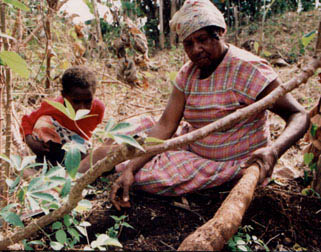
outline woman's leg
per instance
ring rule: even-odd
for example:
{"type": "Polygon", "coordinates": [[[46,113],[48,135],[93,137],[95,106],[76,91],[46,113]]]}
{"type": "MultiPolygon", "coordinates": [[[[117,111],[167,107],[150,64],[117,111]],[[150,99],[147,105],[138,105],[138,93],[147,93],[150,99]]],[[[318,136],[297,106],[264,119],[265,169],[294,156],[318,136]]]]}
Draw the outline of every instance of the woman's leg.
{"type": "Polygon", "coordinates": [[[183,150],[177,151],[167,151],[156,156],[141,169],[138,172],[135,176],[135,188],[143,190],[152,193],[170,196],[175,196],[220,185],[229,181],[240,175],[241,167],[240,169],[241,160],[222,162],[217,162],[203,158],[191,152],[183,150]]]}

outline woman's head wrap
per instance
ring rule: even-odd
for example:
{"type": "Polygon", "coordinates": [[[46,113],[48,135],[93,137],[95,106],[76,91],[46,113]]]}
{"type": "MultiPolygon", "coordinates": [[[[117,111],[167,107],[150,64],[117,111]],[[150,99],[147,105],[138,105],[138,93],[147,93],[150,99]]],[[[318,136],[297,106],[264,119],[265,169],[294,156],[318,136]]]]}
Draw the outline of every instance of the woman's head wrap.
{"type": "Polygon", "coordinates": [[[173,17],[170,22],[170,26],[173,31],[176,32],[181,40],[182,41],[191,34],[196,31],[207,26],[216,26],[222,28],[226,31],[226,24],[223,15],[211,1],[207,0],[186,0],[181,8],[173,17]]]}

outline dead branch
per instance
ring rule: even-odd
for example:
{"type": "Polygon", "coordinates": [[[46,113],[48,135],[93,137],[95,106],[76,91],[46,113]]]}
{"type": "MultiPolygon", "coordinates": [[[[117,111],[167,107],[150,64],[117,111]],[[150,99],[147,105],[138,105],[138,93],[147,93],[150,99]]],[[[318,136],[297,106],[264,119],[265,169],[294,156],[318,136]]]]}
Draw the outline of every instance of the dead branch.
{"type": "MultiPolygon", "coordinates": [[[[4,75],[6,92],[5,115],[5,120],[6,124],[5,129],[5,140],[6,138],[5,147],[5,153],[9,158],[11,151],[11,105],[12,101],[11,88],[12,83],[11,82],[11,77],[12,77],[10,68],[9,67],[5,67],[5,77],[4,75]]],[[[7,26],[6,21],[7,23],[6,14],[6,9],[5,5],[1,3],[1,25],[2,23],[1,29],[1,33],[5,33],[7,26]]],[[[10,174],[10,167],[8,163],[7,162],[4,166],[4,174],[5,178],[9,178],[10,174]]],[[[8,187],[6,183],[4,183],[3,189],[0,193],[6,197],[4,198],[8,198],[8,187]]],[[[7,39],[4,39],[4,48],[5,50],[9,50],[10,45],[7,39]]]]}
{"type": "MultiPolygon", "coordinates": [[[[278,98],[297,87],[302,83],[306,83],[308,78],[312,76],[317,68],[321,66],[321,59],[319,58],[312,61],[310,65],[304,70],[302,74],[277,88],[267,96],[261,100],[237,111],[223,118],[204,127],[187,134],[168,140],[161,144],[152,146],[144,145],[146,152],[127,146],[122,145],[107,153],[105,158],[99,161],[80,178],[76,182],[72,188],[67,201],[62,207],[38,219],[24,228],[20,228],[13,234],[0,241],[0,250],[4,250],[10,245],[29,237],[35,232],[41,228],[59,219],[76,207],[78,203],[82,198],[82,192],[86,186],[96,180],[103,173],[110,170],[116,165],[122,162],[142,155],[146,153],[155,154],[159,153],[191,143],[208,135],[214,131],[227,129],[234,125],[238,121],[248,117],[253,114],[264,110],[271,106],[278,98]]],[[[245,192],[245,196],[239,197],[238,204],[233,207],[234,215],[229,215],[230,219],[220,226],[215,228],[221,236],[219,240],[213,241],[211,236],[206,240],[195,239],[191,238],[195,233],[189,236],[182,244],[179,249],[182,250],[208,250],[207,248],[212,247],[212,250],[219,250],[236,230],[239,227],[230,223],[239,223],[234,219],[235,212],[242,219],[243,214],[238,214],[245,211],[254,193],[248,192],[252,187],[255,188],[258,178],[258,168],[254,166],[248,169],[245,176],[240,180],[239,184],[248,188],[245,192]],[[214,246],[212,242],[217,242],[214,246]]],[[[235,199],[234,192],[228,199],[235,199]]],[[[222,203],[226,206],[231,205],[230,201],[227,203],[222,203]]],[[[238,192],[237,190],[231,190],[238,192]]]]}
{"type": "Polygon", "coordinates": [[[27,36],[23,42],[22,40],[21,46],[25,46],[36,34],[43,26],[42,22],[39,22],[38,24],[30,34],[28,37],[27,36]]]}
{"type": "Polygon", "coordinates": [[[100,21],[99,12],[98,12],[96,0],[91,0],[91,3],[93,8],[95,21],[94,26],[95,24],[96,33],[98,41],[99,42],[103,41],[102,40],[102,37],[100,25],[100,21]]]}
{"type": "Polygon", "coordinates": [[[16,148],[17,152],[20,156],[24,156],[27,155],[28,152],[25,146],[26,146],[23,142],[21,135],[19,132],[20,125],[20,121],[18,119],[17,112],[16,112],[14,104],[12,102],[12,114],[14,121],[13,120],[12,131],[12,142],[13,144],[16,148]]]}
{"type": "Polygon", "coordinates": [[[53,55],[52,43],[51,28],[51,20],[53,13],[53,8],[51,8],[51,5],[54,6],[56,6],[53,4],[57,2],[56,1],[52,1],[47,0],[49,6],[47,15],[45,18],[44,22],[44,26],[46,37],[46,76],[45,87],[46,89],[50,88],[51,72],[51,59],[53,55]],[[50,1],[52,4],[50,5],[50,1]]]}
{"type": "Polygon", "coordinates": [[[58,11],[65,3],[69,1],[70,0],[63,0],[60,2],[58,2],[56,11],[58,11]]]}

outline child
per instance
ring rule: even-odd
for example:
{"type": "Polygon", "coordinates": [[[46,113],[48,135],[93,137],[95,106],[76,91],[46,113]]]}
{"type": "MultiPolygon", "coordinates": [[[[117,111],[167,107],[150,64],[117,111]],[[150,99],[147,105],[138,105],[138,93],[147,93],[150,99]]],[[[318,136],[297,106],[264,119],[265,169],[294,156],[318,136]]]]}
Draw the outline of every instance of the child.
{"type": "Polygon", "coordinates": [[[80,109],[86,109],[90,110],[89,117],[77,121],[76,123],[54,107],[46,102],[42,102],[40,108],[34,111],[29,115],[22,116],[21,133],[24,137],[25,141],[29,147],[37,156],[37,162],[42,162],[45,158],[53,165],[63,162],[65,152],[61,147],[67,142],[74,141],[84,145],[88,149],[90,145],[88,141],[97,125],[102,122],[105,108],[103,103],[99,100],[94,98],[97,81],[95,74],[86,67],[82,66],[75,66],[66,70],[62,77],[62,88],[61,95],[54,100],[64,105],[64,99],[68,100],[76,111],[80,109]]]}

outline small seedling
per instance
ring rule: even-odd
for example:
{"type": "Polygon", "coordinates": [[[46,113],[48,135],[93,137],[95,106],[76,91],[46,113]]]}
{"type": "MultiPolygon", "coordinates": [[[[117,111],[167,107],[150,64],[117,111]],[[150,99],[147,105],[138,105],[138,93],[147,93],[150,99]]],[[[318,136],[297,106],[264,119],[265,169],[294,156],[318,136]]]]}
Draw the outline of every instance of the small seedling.
{"type": "Polygon", "coordinates": [[[231,238],[228,242],[228,246],[229,250],[234,251],[252,251],[251,246],[254,245],[259,245],[260,249],[264,249],[266,251],[270,251],[266,244],[261,240],[257,238],[257,236],[248,234],[252,231],[253,231],[253,227],[249,225],[245,225],[239,229],[238,233],[231,238]]]}

